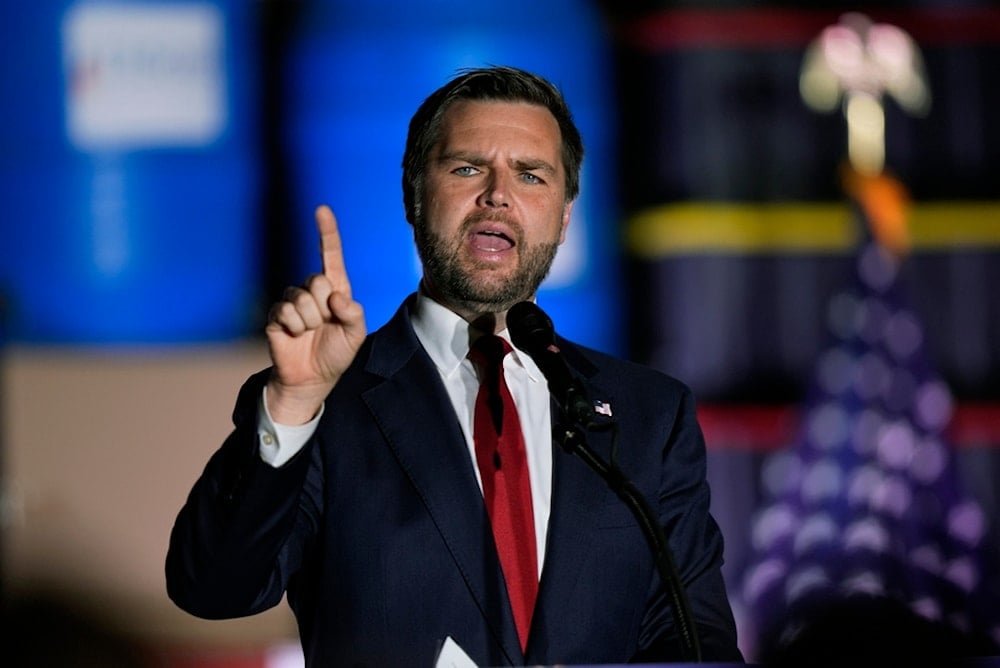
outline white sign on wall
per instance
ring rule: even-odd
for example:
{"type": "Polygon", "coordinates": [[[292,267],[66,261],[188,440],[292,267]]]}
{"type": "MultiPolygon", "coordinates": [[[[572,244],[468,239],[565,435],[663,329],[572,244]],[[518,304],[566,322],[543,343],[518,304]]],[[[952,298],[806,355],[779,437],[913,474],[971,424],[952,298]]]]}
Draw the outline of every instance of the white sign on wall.
{"type": "Polygon", "coordinates": [[[71,144],[83,150],[143,148],[161,146],[202,146],[216,141],[227,123],[224,20],[218,8],[207,4],[137,4],[84,2],[72,6],[65,15],[62,30],[66,91],[66,127],[71,144]]]}

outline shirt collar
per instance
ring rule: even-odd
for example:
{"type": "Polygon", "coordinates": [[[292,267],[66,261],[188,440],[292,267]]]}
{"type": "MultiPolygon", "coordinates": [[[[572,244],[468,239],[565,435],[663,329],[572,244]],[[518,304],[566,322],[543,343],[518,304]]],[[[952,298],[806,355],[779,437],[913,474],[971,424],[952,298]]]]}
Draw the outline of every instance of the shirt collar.
{"type": "MultiPolygon", "coordinates": [[[[416,336],[435,365],[444,376],[451,376],[467,358],[469,347],[469,323],[451,310],[430,298],[423,291],[419,289],[411,319],[416,336]]],[[[512,356],[516,363],[524,368],[532,381],[541,381],[543,377],[540,371],[531,358],[512,345],[513,351],[512,356]]],[[[510,342],[509,332],[505,328],[498,335],[510,342]]]]}

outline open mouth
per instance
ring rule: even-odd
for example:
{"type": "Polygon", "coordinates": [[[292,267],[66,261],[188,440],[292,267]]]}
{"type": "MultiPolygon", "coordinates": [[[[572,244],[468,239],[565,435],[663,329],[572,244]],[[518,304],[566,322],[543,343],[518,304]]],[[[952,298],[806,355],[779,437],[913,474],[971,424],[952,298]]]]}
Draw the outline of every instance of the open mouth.
{"type": "Polygon", "coordinates": [[[514,247],[515,244],[512,238],[502,231],[490,229],[484,229],[473,233],[472,238],[473,244],[476,250],[494,253],[509,250],[514,247]]]}

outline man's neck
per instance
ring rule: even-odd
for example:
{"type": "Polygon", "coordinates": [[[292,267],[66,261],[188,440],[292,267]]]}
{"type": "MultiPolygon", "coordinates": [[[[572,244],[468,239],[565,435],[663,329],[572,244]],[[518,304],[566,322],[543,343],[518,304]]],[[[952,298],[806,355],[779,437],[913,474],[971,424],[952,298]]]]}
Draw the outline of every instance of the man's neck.
{"type": "Polygon", "coordinates": [[[498,334],[506,328],[506,310],[500,311],[491,311],[469,305],[458,304],[451,300],[445,299],[435,290],[430,287],[425,281],[421,281],[419,289],[425,297],[432,300],[450,310],[469,323],[471,327],[481,332],[498,334]]]}

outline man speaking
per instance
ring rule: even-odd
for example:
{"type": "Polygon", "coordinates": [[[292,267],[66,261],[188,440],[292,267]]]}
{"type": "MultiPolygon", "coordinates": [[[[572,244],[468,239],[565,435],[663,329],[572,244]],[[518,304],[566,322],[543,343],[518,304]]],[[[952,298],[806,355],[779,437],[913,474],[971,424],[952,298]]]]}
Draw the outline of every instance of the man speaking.
{"type": "MultiPolygon", "coordinates": [[[[166,563],[168,593],[181,608],[204,618],[247,616],[278,604],[285,592],[295,614],[308,666],[431,666],[445,639],[453,640],[479,665],[589,664],[681,660],[685,652],[670,592],[636,518],[598,475],[554,443],[553,426],[561,419],[544,373],[527,352],[511,345],[506,316],[513,305],[532,300],[565,237],[578,189],[583,144],[562,96],[549,82],[520,69],[492,67],[464,72],[428,97],[411,120],[403,161],[403,199],[423,268],[420,285],[385,326],[368,335],[362,308],[352,297],[335,216],[325,205],[316,210],[323,270],[287,292],[270,312],[266,330],[272,365],[245,383],[234,411],[235,429],[209,462],[175,521],[166,563]]],[[[669,544],[704,659],[740,661],[734,626],[721,575],[723,540],[710,514],[704,444],[688,388],[663,374],[557,339],[559,355],[595,407],[589,447],[615,463],[649,502],[669,544]]]]}

